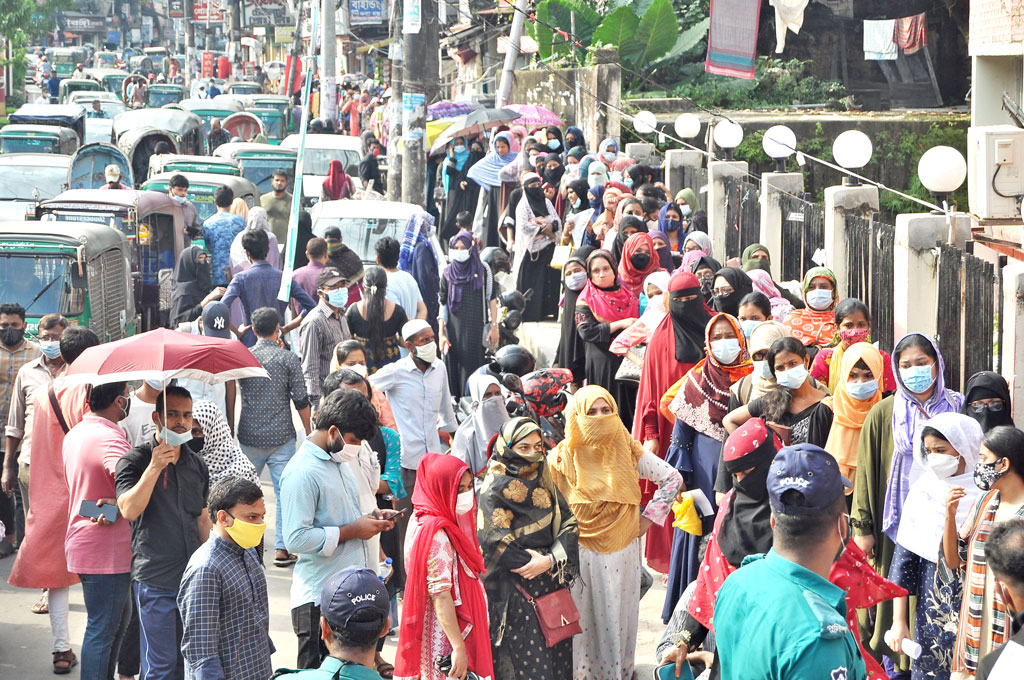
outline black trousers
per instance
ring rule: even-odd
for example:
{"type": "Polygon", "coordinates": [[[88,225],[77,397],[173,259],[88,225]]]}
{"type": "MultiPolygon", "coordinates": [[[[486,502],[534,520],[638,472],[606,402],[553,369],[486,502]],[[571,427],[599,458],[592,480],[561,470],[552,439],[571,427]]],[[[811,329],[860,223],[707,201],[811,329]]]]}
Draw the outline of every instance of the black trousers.
{"type": "Polygon", "coordinates": [[[293,630],[298,639],[297,669],[318,669],[328,653],[326,646],[322,639],[320,623],[320,608],[312,603],[306,603],[291,610],[291,614],[293,630]]]}

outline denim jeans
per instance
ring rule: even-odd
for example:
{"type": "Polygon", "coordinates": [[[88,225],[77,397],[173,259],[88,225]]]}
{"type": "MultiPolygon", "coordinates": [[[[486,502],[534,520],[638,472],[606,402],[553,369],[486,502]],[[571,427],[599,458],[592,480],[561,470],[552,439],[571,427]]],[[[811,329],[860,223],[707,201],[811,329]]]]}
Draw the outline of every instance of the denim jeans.
{"type": "Polygon", "coordinates": [[[274,550],[285,550],[282,528],[282,520],[283,514],[280,501],[280,482],[281,476],[288,462],[295,453],[295,441],[292,440],[276,448],[263,448],[241,444],[241,449],[254,465],[259,476],[265,466],[269,467],[275,498],[275,525],[274,550]]]}
{"type": "Polygon", "coordinates": [[[79,574],[87,613],[87,622],[82,646],[80,680],[108,680],[113,677],[118,653],[129,616],[130,610],[128,605],[131,580],[129,573],[112,574],[79,574]]]}
{"type": "Polygon", "coordinates": [[[141,671],[140,680],[184,680],[184,662],[180,649],[183,632],[183,627],[176,601],[177,592],[152,587],[139,582],[133,582],[134,592],[140,623],[140,643],[141,671]]]}

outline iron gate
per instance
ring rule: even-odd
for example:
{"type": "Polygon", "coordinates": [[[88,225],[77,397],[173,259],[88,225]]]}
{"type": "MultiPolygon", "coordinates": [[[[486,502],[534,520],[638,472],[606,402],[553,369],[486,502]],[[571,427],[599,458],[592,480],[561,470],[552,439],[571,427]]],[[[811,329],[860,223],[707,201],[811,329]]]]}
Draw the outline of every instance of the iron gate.
{"type": "Polygon", "coordinates": [[[817,250],[824,247],[824,210],[821,205],[810,203],[790,194],[778,194],[782,218],[782,250],[781,257],[782,281],[801,281],[804,273],[814,265],[812,258],[817,250]]]}
{"type": "Polygon", "coordinates": [[[849,295],[859,299],[867,304],[872,315],[872,340],[877,342],[880,348],[891,353],[894,341],[894,226],[855,216],[847,216],[844,234],[846,239],[849,280],[849,295]]]}
{"type": "Polygon", "coordinates": [[[743,249],[760,240],[760,222],[759,189],[757,185],[737,178],[725,177],[723,183],[725,191],[727,224],[726,235],[726,259],[733,257],[740,257],[743,249]]]}

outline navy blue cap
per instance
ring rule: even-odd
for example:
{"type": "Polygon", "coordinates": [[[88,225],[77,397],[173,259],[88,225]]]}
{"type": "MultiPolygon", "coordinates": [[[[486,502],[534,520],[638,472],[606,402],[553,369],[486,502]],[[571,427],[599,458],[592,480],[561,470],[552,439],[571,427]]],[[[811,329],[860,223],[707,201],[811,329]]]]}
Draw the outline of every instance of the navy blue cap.
{"type": "Polygon", "coordinates": [[[357,567],[346,567],[330,577],[321,590],[320,607],[322,615],[333,629],[361,633],[367,633],[373,640],[378,636],[390,612],[390,602],[386,586],[371,569],[357,567]],[[379,614],[379,618],[374,618],[369,621],[351,621],[351,616],[365,609],[370,609],[379,614]]]}
{"type": "Polygon", "coordinates": [[[772,508],[784,514],[807,515],[820,513],[831,507],[852,485],[840,472],[836,458],[819,447],[805,443],[785,447],[780,450],[771,464],[767,481],[767,488],[772,508]],[[791,490],[799,491],[804,496],[804,504],[796,506],[784,504],[781,500],[783,493],[791,490]]]}
{"type": "Polygon", "coordinates": [[[203,335],[225,339],[231,339],[231,334],[229,316],[229,308],[223,302],[217,301],[213,301],[208,303],[203,309],[202,315],[203,327],[203,335]]]}

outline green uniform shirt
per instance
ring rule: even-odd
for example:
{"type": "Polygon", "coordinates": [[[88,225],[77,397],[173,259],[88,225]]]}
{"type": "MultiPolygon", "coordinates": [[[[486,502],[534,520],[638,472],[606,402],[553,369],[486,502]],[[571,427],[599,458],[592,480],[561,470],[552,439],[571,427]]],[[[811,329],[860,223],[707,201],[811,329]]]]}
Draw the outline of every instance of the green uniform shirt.
{"type": "Polygon", "coordinates": [[[811,571],[780,556],[773,550],[766,554],[747,557],[742,567],[728,577],[717,595],[713,620],[723,680],[862,680],[867,678],[865,663],[845,619],[847,610],[844,591],[811,571]]]}
{"type": "Polygon", "coordinates": [[[331,680],[340,669],[338,680],[382,680],[380,675],[373,669],[357,664],[347,664],[343,666],[341,660],[329,655],[322,663],[319,669],[309,669],[281,676],[281,680],[331,680]]]}

